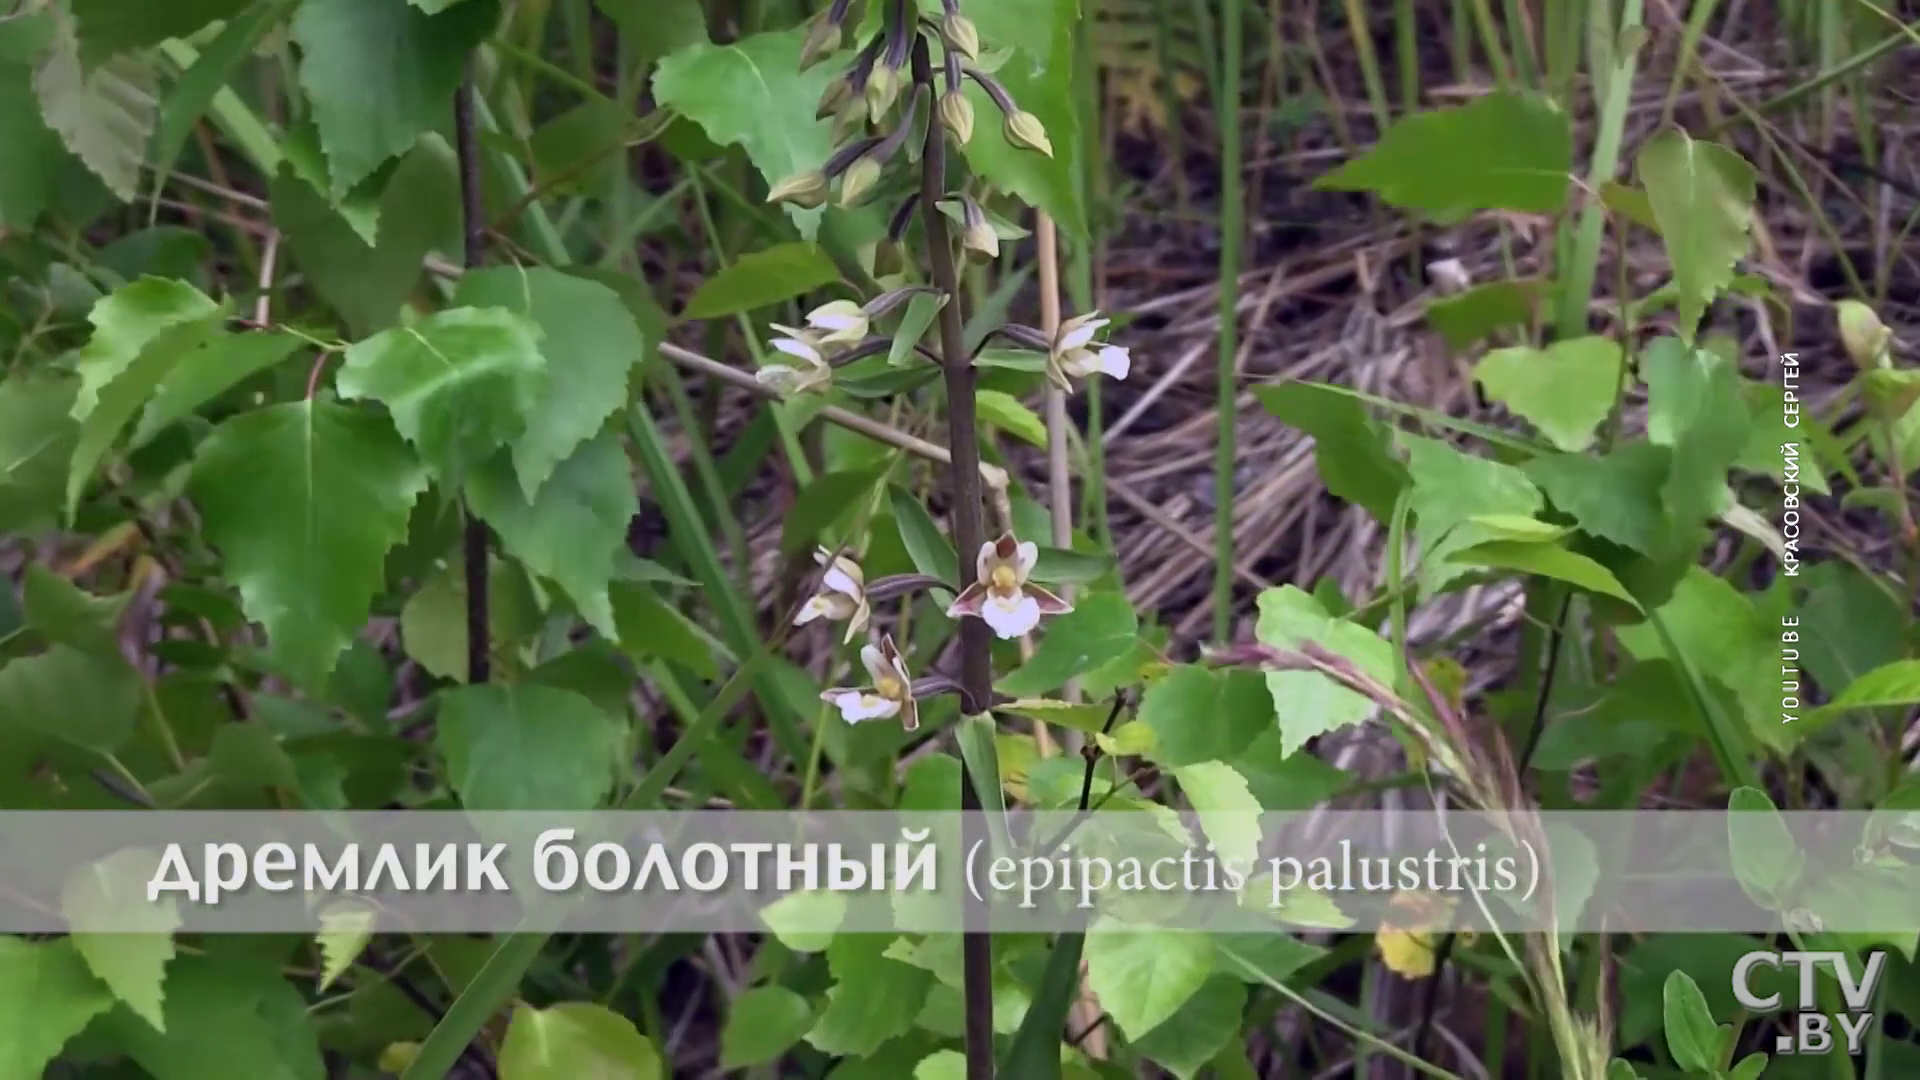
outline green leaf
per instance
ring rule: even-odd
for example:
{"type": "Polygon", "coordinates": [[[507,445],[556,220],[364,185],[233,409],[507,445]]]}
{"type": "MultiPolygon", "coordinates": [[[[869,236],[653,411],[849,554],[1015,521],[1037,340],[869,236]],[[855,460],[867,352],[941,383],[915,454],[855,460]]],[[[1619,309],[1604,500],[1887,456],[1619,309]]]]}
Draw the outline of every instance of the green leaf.
{"type": "Polygon", "coordinates": [[[1169,1019],[1134,1041],[1132,1048],[1169,1071],[1180,1080],[1194,1080],[1222,1049],[1235,1041],[1239,1033],[1247,997],[1247,985],[1231,975],[1214,975],[1169,1019]]]}
{"type": "Polygon", "coordinates": [[[231,18],[247,7],[251,0],[180,0],[159,4],[138,0],[73,0],[72,8],[82,49],[82,60],[90,66],[100,60],[119,53],[140,50],[176,37],[187,37],[213,22],[231,18]]]}
{"type": "Polygon", "coordinates": [[[459,190],[452,150],[437,135],[428,134],[389,171],[371,178],[339,205],[328,202],[328,181],[322,167],[303,177],[289,139],[289,162],[274,176],[269,189],[272,219],[285,237],[295,262],[315,289],[357,335],[371,334],[397,324],[401,308],[419,280],[425,258],[434,248],[451,249],[459,235],[459,190]]]}
{"type": "Polygon", "coordinates": [[[142,705],[143,686],[138,674],[121,657],[92,654],[58,644],[44,653],[8,661],[0,670],[0,716],[7,726],[24,728],[78,748],[104,753],[115,751],[131,734],[142,705]]]}
{"type": "MultiPolygon", "coordinates": [[[[1359,625],[1331,616],[1315,597],[1291,585],[1265,591],[1259,596],[1256,636],[1262,644],[1291,650],[1306,641],[1317,644],[1351,661],[1361,671],[1390,686],[1395,684],[1392,646],[1375,633],[1359,625]]],[[[1265,672],[1265,683],[1277,709],[1282,754],[1291,756],[1315,736],[1364,721],[1376,707],[1368,698],[1317,671],[1265,672]]]]}
{"type": "Polygon", "coordinates": [[[1067,585],[1087,585],[1114,571],[1115,562],[1110,554],[1095,554],[1041,546],[1038,550],[1037,562],[1032,573],[1033,579],[1040,582],[1067,585]]]}
{"type": "MultiPolygon", "coordinates": [[[[193,129],[227,85],[242,62],[251,56],[269,30],[279,26],[288,9],[280,3],[254,3],[249,0],[198,0],[202,4],[223,4],[237,9],[215,39],[207,44],[166,96],[158,116],[151,160],[155,177],[155,191],[167,179],[193,129]]],[[[138,5],[143,9],[161,9],[166,5],[138,5]]],[[[101,3],[112,3],[116,0],[96,0],[101,3]]]]}
{"type": "Polygon", "coordinates": [[[457,688],[442,694],[434,743],[446,762],[448,782],[467,810],[530,811],[592,810],[603,804],[625,759],[623,726],[579,693],[547,686],[487,684],[457,688]]]}
{"type": "Polygon", "coordinates": [[[546,360],[522,432],[513,442],[513,460],[523,492],[531,499],[557,467],[598,432],[607,419],[625,404],[629,372],[643,357],[647,345],[632,315],[619,295],[603,284],[549,269],[514,267],[480,271],[463,276],[455,295],[455,304],[506,309],[527,317],[540,331],[538,350],[546,360]]]}
{"type": "Polygon", "coordinates": [[[1393,125],[1371,151],[1317,180],[1314,186],[1323,190],[1372,191],[1396,209],[1424,211],[1445,222],[1475,210],[1500,210],[1556,216],[1565,204],[1572,166],[1572,132],[1568,118],[1546,97],[1528,93],[1494,92],[1463,106],[1414,114],[1393,125]]]}
{"type": "Polygon", "coordinates": [[[320,927],[316,936],[316,944],[322,956],[322,967],[319,989],[323,991],[347,972],[372,938],[376,920],[375,910],[361,902],[348,901],[331,904],[319,912],[320,927]]]}
{"type": "Polygon", "coordinates": [[[974,20],[984,40],[1014,47],[995,75],[1019,107],[1039,118],[1054,153],[1050,156],[1014,147],[1005,137],[1001,111],[978,85],[968,80],[963,88],[977,119],[972,136],[962,151],[974,173],[992,185],[1049,214],[1069,236],[1083,240],[1088,234],[1080,183],[1084,137],[1076,105],[1076,83],[1073,72],[1074,36],[1081,20],[1078,0],[987,0],[971,5],[965,13],[974,20]]]}
{"type": "Polygon", "coordinates": [[[823,952],[834,942],[846,914],[847,900],[845,893],[824,891],[793,892],[765,906],[760,912],[761,918],[775,938],[785,947],[799,953],[823,952]]]}
{"type": "Polygon", "coordinates": [[[1556,544],[1499,539],[1479,544],[1451,555],[1450,562],[1485,568],[1516,571],[1565,581],[1586,590],[1614,597],[1638,609],[1641,605],[1615,576],[1598,562],[1556,544]]]}
{"type": "Polygon", "coordinates": [[[1681,339],[1691,345],[1703,314],[1715,295],[1732,284],[1734,263],[1748,252],[1758,178],[1752,166],[1735,152],[1718,144],[1697,142],[1680,129],[1668,129],[1644,144],[1636,161],[1636,175],[1644,187],[1674,273],[1674,283],[1678,291],[1681,339]]]}
{"type": "MultiPolygon", "coordinates": [[[[400,613],[400,632],[405,655],[433,676],[464,683],[468,676],[467,604],[463,561],[434,572],[409,596],[400,613]]],[[[540,615],[525,574],[512,563],[500,561],[489,566],[489,637],[495,668],[516,669],[516,645],[537,626],[540,615]]]]}
{"type": "Polygon", "coordinates": [[[140,54],[117,55],[96,66],[83,60],[80,43],[69,19],[56,16],[54,36],[40,56],[33,83],[47,126],[59,134],[66,147],[123,202],[137,197],[141,170],[157,115],[156,76],[151,63],[140,54]]]}
{"type": "Polygon", "coordinates": [[[890,506],[903,543],[917,571],[947,581],[953,580],[958,568],[958,557],[953,547],[927,510],[913,494],[897,485],[889,485],[890,506]]]}
{"type": "Polygon", "coordinates": [[[300,51],[300,83],[307,93],[330,169],[333,197],[346,194],[386,162],[410,150],[422,133],[442,126],[463,77],[468,53],[492,33],[501,14],[497,0],[472,0],[433,16],[401,0],[303,0],[292,24],[292,36],[300,51]]]}
{"type": "Polygon", "coordinates": [[[227,956],[182,955],[169,967],[164,1034],[127,1011],[108,1014],[106,1035],[154,1080],[206,1080],[210,1062],[218,1062],[222,1074],[254,1080],[325,1080],[327,1075],[317,1041],[317,1032],[299,992],[281,977],[277,965],[227,956]]]}
{"type": "MultiPolygon", "coordinates": [[[[57,201],[63,174],[76,165],[61,139],[45,122],[34,87],[32,69],[25,63],[13,63],[0,58],[0,144],[8,147],[5,165],[0,170],[0,225],[22,230],[32,229],[42,214],[57,201]]],[[[16,34],[25,30],[26,20],[15,21],[13,29],[16,34]]]]}
{"type": "Polygon", "coordinates": [[[1419,574],[1422,590],[1431,596],[1469,572],[1468,568],[1449,562],[1453,554],[1498,536],[1472,519],[1489,515],[1532,517],[1544,506],[1541,494],[1519,468],[1461,452],[1445,442],[1411,434],[1402,436],[1409,451],[1409,469],[1413,483],[1411,501],[1420,553],[1419,574]]]}
{"type": "Polygon", "coordinates": [[[1663,989],[1664,1013],[1667,1044],[1676,1064],[1684,1069],[1708,1072],[1714,1072],[1719,1066],[1719,1032],[1698,985],[1684,971],[1674,971],[1668,976],[1663,989]]]}
{"type": "Polygon", "coordinates": [[[1528,327],[1532,325],[1544,289],[1538,280],[1495,281],[1472,287],[1457,294],[1435,300],[1426,310],[1426,319],[1441,335],[1450,349],[1460,350],[1491,335],[1494,331],[1508,327],[1528,327]]]}
{"type": "Polygon", "coordinates": [[[1390,452],[1387,435],[1355,399],[1314,383],[1292,382],[1255,389],[1255,394],[1269,413],[1314,438],[1316,464],[1330,494],[1361,506],[1383,523],[1391,519],[1400,489],[1409,481],[1406,469],[1390,452]]]}
{"type": "Polygon", "coordinates": [[[71,517],[87,484],[121,432],[181,359],[217,330],[218,304],[183,282],[154,278],[143,278],[100,300],[88,315],[95,330],[75,363],[82,380],[71,414],[81,424],[67,481],[67,511],[71,517]]]}
{"type": "Polygon", "coordinates": [[[538,347],[540,328],[523,316],[498,308],[455,308],[437,313],[414,326],[389,329],[348,349],[336,383],[343,398],[380,400],[391,411],[395,426],[443,481],[459,483],[489,460],[499,448],[520,436],[542,385],[546,363],[538,347]]]}
{"type": "Polygon", "coordinates": [[[617,582],[610,588],[610,597],[621,651],[640,662],[662,659],[684,666],[702,679],[717,679],[720,672],[714,656],[727,654],[723,646],[679,609],[663,601],[655,590],[641,582],[617,582]]]}
{"type": "Polygon", "coordinates": [[[1902,603],[1863,570],[1837,560],[1803,568],[1801,576],[1807,592],[1798,609],[1803,625],[1821,628],[1818,634],[1801,636],[1802,667],[1828,694],[1837,694],[1866,672],[1903,658],[1902,641],[1908,621],[1902,603]]]}
{"type": "Polygon", "coordinates": [[[773,1062],[801,1040],[814,1023],[814,1014],[806,999],[781,985],[763,985],[749,990],[734,998],[720,1037],[720,1067],[727,1070],[737,1070],[773,1062]]]}
{"type": "Polygon", "coordinates": [[[1156,742],[1152,756],[1156,763],[1172,767],[1234,759],[1262,733],[1270,729],[1275,721],[1274,702],[1258,672],[1179,664],[1148,685],[1140,700],[1137,721],[1153,730],[1156,742]]]}
{"type": "Polygon", "coordinates": [[[653,63],[679,49],[709,40],[705,15],[700,0],[594,0],[594,6],[620,29],[624,46],[631,50],[638,63],[653,63]]]}
{"type": "Polygon", "coordinates": [[[1075,677],[1086,674],[1133,652],[1139,633],[1137,615],[1123,593],[1102,590],[1077,598],[1074,610],[1048,620],[1031,660],[998,681],[998,690],[1014,697],[1037,696],[1059,688],[1075,677]]]}
{"type": "Polygon", "coordinates": [[[64,510],[67,478],[81,427],[70,415],[81,381],[53,372],[36,372],[0,381],[0,530],[25,533],[53,527],[64,510]]]}
{"type": "Polygon", "coordinates": [[[503,454],[475,474],[465,487],[470,508],[496,531],[504,549],[537,574],[558,583],[587,622],[610,640],[619,639],[608,589],[617,569],[616,555],[625,549],[628,525],[639,509],[630,465],[618,433],[609,432],[581,445],[555,469],[534,500],[525,499],[503,454]]]}
{"type": "Polygon", "coordinates": [[[707,319],[749,312],[790,300],[841,281],[840,272],[831,259],[812,242],[791,242],[744,254],[704,282],[689,301],[683,314],[687,319],[707,319]]]}
{"type": "Polygon", "coordinates": [[[1826,704],[1813,711],[1808,718],[1821,717],[1851,709],[1903,706],[1920,703],[1920,660],[1899,660],[1869,671],[1850,682],[1826,704]]]}
{"type": "Polygon", "coordinates": [[[173,934],[182,923],[172,897],[155,903],[146,900],[146,884],[157,877],[161,857],[154,852],[129,848],[79,869],[63,886],[59,910],[71,927],[74,946],[93,972],[117,998],[157,1030],[166,1031],[163,988],[167,966],[175,957],[173,934]]]}
{"type": "Polygon", "coordinates": [[[185,356],[161,383],[143,411],[130,441],[136,446],[143,445],[168,426],[186,418],[247,379],[284,361],[303,344],[299,337],[271,330],[236,334],[219,334],[204,342],[185,356]]]}
{"type": "Polygon", "coordinates": [[[885,956],[889,938],[879,934],[840,934],[827,948],[828,967],[835,981],[827,993],[827,1004],[805,1039],[816,1049],[831,1055],[861,1057],[872,1053],[887,1041],[912,1029],[934,981],[931,972],[885,956]]]}
{"type": "Polygon", "coordinates": [[[1739,787],[1730,793],[1728,805],[1729,848],[1735,874],[1744,889],[1757,903],[1770,908],[1800,879],[1805,860],[1783,818],[1765,793],[1753,787],[1739,787]]]}
{"type": "Polygon", "coordinates": [[[523,1003],[516,1006],[500,1052],[499,1073],[501,1080],[658,1080],[665,1075],[656,1049],[627,1019],[591,1002],[564,1002],[540,1010],[523,1003]]]}
{"type": "MultiPolygon", "coordinates": [[[[770,186],[797,173],[821,167],[832,152],[829,123],[814,116],[817,105],[834,73],[832,64],[819,64],[803,74],[798,67],[805,29],[756,34],[724,46],[698,41],[661,60],[652,83],[657,106],[674,110],[694,121],[715,144],[740,146],[770,186]]],[[[786,207],[803,240],[812,241],[817,234],[823,210],[786,207]]]]}
{"type": "Polygon", "coordinates": [[[1139,1040],[1171,1017],[1204,985],[1214,966],[1215,942],[1206,934],[1132,928],[1104,916],[1088,932],[1085,949],[1088,986],[1128,1040],[1139,1040]]]}
{"type": "Polygon", "coordinates": [[[102,659],[120,660],[119,622],[131,598],[130,593],[107,597],[96,597],[43,564],[29,564],[24,573],[21,589],[26,624],[49,643],[69,646],[102,659]]]}
{"type": "Polygon", "coordinates": [[[1799,732],[1778,722],[1779,627],[1760,613],[1753,600],[1729,582],[1700,567],[1691,567],[1656,612],[1682,656],[1671,658],[1655,627],[1647,625],[1626,626],[1618,631],[1620,641],[1632,655],[1643,660],[1662,657],[1691,664],[1707,681],[1719,684],[1739,702],[1748,730],[1776,748],[1788,747],[1799,732]]]}
{"type": "Polygon", "coordinates": [[[340,654],[365,624],[373,597],[384,587],[386,554],[405,537],[414,502],[427,485],[426,474],[384,418],[331,402],[303,400],[242,414],[221,424],[200,446],[188,488],[202,516],[208,540],[222,553],[227,578],[239,589],[243,611],[268,631],[268,655],[305,687],[323,687],[340,654]]]}
{"type": "Polygon", "coordinates": [[[1647,442],[1629,442],[1600,457],[1567,453],[1539,455],[1522,466],[1522,471],[1544,491],[1556,508],[1571,516],[1583,531],[1653,557],[1665,551],[1668,533],[1667,520],[1659,495],[1671,468],[1671,450],[1647,442]]]}
{"type": "Polygon", "coordinates": [[[998,391],[982,389],[976,392],[976,403],[980,420],[983,424],[998,428],[1039,448],[1044,449],[1048,446],[1048,435],[1044,421],[1012,395],[998,391]]]}
{"type": "Polygon", "coordinates": [[[1222,860],[1250,865],[1255,861],[1262,835],[1258,818],[1262,808],[1249,790],[1246,778],[1224,762],[1212,761],[1173,768],[1173,775],[1200,820],[1200,825],[1214,852],[1222,860]]]}
{"type": "Polygon", "coordinates": [[[910,297],[893,336],[887,359],[889,366],[906,368],[915,358],[914,348],[922,339],[933,324],[946,299],[944,295],[922,292],[910,297]]]}
{"type": "Polygon", "coordinates": [[[1485,356],[1475,367],[1474,376],[1491,400],[1498,401],[1539,430],[1563,451],[1583,451],[1592,445],[1597,427],[1608,417],[1621,384],[1625,358],[1614,339],[1596,335],[1555,342],[1543,350],[1525,346],[1496,349],[1485,356]]]}
{"type": "Polygon", "coordinates": [[[966,1080],[966,1056],[957,1050],[940,1050],[924,1058],[915,1065],[912,1080],[966,1080]]]}
{"type": "Polygon", "coordinates": [[[1745,447],[1751,420],[1736,365],[1710,350],[1689,348],[1675,338],[1661,338],[1650,344],[1641,356],[1641,369],[1648,388],[1648,441],[1672,448],[1671,471],[1661,493],[1674,529],[1695,530],[1717,514],[1729,498],[1726,475],[1745,447]]]}
{"type": "Polygon", "coordinates": [[[17,936],[0,937],[0,1076],[28,1078],[44,1076],[48,1065],[67,1043],[115,1003],[111,992],[93,976],[69,938],[33,942],[17,936]]]}

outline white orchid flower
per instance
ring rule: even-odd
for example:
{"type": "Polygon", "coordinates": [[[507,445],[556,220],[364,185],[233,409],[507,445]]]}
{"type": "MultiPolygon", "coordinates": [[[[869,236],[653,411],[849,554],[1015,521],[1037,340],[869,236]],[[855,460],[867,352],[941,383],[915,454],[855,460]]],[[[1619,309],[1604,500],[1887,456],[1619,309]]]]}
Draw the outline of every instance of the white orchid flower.
{"type": "Polygon", "coordinates": [[[1130,370],[1130,353],[1126,348],[1109,344],[1096,344],[1093,340],[1100,329],[1110,324],[1110,320],[1100,317],[1097,311],[1062,322],[1049,349],[1047,372],[1048,378],[1063,390],[1071,390],[1070,378],[1086,378],[1098,373],[1117,380],[1125,380],[1130,370]]]}
{"type": "Polygon", "coordinates": [[[755,372],[756,380],[785,394],[792,394],[819,390],[831,382],[832,370],[820,348],[820,341],[813,333],[772,323],[772,328],[782,334],[768,343],[776,350],[797,360],[797,364],[776,363],[764,365],[755,372]]]}
{"type": "Polygon", "coordinates": [[[870,688],[830,688],[821,694],[822,700],[836,707],[846,723],[855,724],[868,720],[900,718],[904,730],[912,731],[918,728],[917,705],[912,694],[911,680],[890,635],[883,635],[878,645],[869,644],[861,649],[861,660],[873,682],[870,688]]]}
{"type": "Polygon", "coordinates": [[[823,617],[833,621],[847,621],[848,625],[843,643],[850,643],[868,624],[870,613],[862,570],[853,560],[844,556],[835,556],[823,546],[815,554],[815,560],[825,569],[816,592],[802,607],[792,623],[798,627],[823,617]]]}
{"type": "Polygon", "coordinates": [[[977,580],[962,591],[949,608],[947,614],[955,619],[970,615],[981,618],[1001,639],[1016,639],[1031,631],[1043,616],[1063,614],[1073,609],[1068,602],[1048,590],[1030,582],[1029,577],[1038,559],[1038,546],[1031,542],[1021,542],[1009,531],[994,541],[982,545],[977,558],[977,580]]]}
{"type": "Polygon", "coordinates": [[[822,305],[807,314],[807,323],[820,347],[857,345],[866,338],[871,320],[861,305],[849,300],[839,300],[822,305]]]}

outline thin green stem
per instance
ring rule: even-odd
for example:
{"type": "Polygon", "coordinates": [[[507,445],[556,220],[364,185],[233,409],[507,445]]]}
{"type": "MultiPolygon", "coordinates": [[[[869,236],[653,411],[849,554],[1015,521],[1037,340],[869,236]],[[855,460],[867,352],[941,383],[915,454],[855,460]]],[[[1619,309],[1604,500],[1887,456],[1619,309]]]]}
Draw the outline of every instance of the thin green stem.
{"type": "Polygon", "coordinates": [[[1213,626],[1215,639],[1224,641],[1231,635],[1234,568],[1233,512],[1235,485],[1239,276],[1245,207],[1242,137],[1239,110],[1241,85],[1243,19],[1240,0],[1223,0],[1221,31],[1222,62],[1216,86],[1221,140],[1222,206],[1219,278],[1219,325],[1217,380],[1217,440],[1215,470],[1215,549],[1216,571],[1213,590],[1213,626]]]}

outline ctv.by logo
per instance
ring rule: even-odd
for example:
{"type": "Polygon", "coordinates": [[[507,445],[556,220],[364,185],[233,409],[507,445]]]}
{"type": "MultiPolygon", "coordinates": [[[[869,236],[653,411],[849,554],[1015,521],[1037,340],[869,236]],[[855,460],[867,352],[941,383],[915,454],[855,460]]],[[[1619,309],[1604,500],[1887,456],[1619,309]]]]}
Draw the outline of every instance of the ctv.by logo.
{"type": "Polygon", "coordinates": [[[1833,1030],[1836,1024],[1846,1043],[1846,1051],[1851,1057],[1861,1054],[1864,1035],[1873,1017],[1866,1012],[1884,966],[1885,954],[1877,951],[1869,955],[1865,970],[1857,979],[1852,971],[1853,957],[1847,953],[1828,951],[1758,951],[1745,954],[1735,965],[1731,979],[1734,996],[1742,1006],[1760,1015],[1778,1011],[1782,1000],[1779,993],[1759,997],[1749,986],[1754,967],[1799,968],[1798,1008],[1793,1029],[1776,1037],[1775,1052],[1780,1055],[1828,1053],[1835,1045],[1833,1030]],[[1816,992],[1817,969],[1822,962],[1830,965],[1841,990],[1847,1013],[1832,1015],[1820,1012],[1816,992]]]}

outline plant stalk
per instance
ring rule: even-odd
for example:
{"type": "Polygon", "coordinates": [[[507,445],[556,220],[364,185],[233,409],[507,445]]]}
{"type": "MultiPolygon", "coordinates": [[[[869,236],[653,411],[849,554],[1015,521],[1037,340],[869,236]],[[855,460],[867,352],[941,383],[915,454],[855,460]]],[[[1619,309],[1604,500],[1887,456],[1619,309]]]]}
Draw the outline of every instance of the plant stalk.
{"type": "MultiPolygon", "coordinates": [[[[489,529],[463,504],[463,553],[466,599],[467,656],[468,684],[485,684],[490,678],[489,529]]],[[[456,146],[460,178],[464,238],[463,267],[470,272],[484,264],[487,228],[484,206],[474,102],[475,87],[470,73],[457,91],[454,101],[456,146]]]]}
{"type": "MultiPolygon", "coordinates": [[[[938,120],[930,118],[921,165],[921,212],[932,284],[949,298],[938,313],[939,347],[947,397],[952,492],[951,523],[958,555],[957,584],[962,590],[976,580],[976,555],[985,540],[976,401],[976,372],[965,344],[957,269],[946,219],[938,207],[944,191],[946,172],[945,132],[938,120]]],[[[963,941],[963,983],[966,1072],[967,1080],[991,1080],[994,1075],[990,936],[978,927],[978,907],[966,896],[963,941]]],[[[989,629],[980,618],[962,618],[958,626],[960,669],[958,685],[964,715],[987,714],[991,702],[992,676],[989,629]]],[[[963,760],[959,782],[964,846],[971,851],[980,803],[963,760]]],[[[911,56],[912,80],[932,98],[936,92],[927,40],[916,33],[911,56]]]]}

